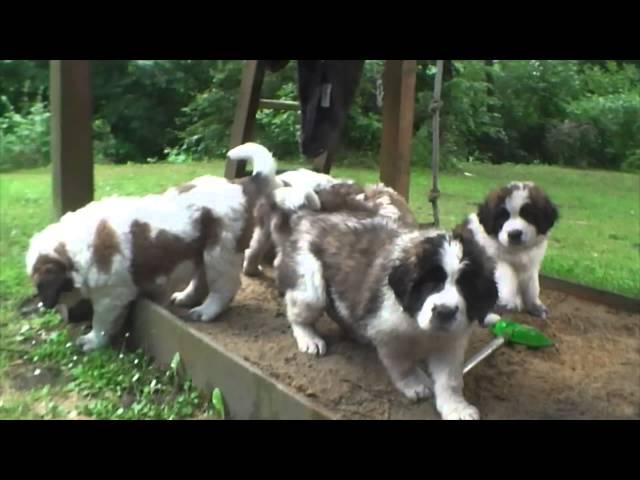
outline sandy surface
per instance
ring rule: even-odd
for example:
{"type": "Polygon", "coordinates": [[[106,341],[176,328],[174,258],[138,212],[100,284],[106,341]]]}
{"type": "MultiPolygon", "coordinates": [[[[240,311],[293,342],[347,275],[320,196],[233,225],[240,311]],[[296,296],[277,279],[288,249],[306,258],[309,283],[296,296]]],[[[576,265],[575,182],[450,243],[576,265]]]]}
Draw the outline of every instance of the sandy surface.
{"type": "MultiPolygon", "coordinates": [[[[557,347],[536,351],[520,346],[504,346],[465,375],[465,396],[479,408],[483,419],[640,419],[640,315],[621,312],[553,291],[543,291],[542,298],[551,311],[549,319],[543,322],[524,315],[513,315],[514,319],[538,327],[556,342],[557,347]]],[[[243,278],[243,286],[233,305],[216,323],[192,325],[269,375],[346,419],[410,419],[437,418],[432,399],[413,404],[394,389],[373,349],[356,344],[345,337],[337,326],[324,317],[318,328],[328,343],[327,356],[316,358],[298,352],[280,300],[269,277],[258,279],[243,278]]],[[[471,356],[492,338],[489,332],[478,328],[473,337],[466,357],[471,356]]]]}

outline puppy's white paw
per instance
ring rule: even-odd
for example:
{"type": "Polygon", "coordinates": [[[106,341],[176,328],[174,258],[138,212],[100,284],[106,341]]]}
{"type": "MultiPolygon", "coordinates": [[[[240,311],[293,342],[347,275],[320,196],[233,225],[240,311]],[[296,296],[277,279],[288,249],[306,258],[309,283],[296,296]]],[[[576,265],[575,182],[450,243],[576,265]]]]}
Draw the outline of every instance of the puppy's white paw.
{"type": "Polygon", "coordinates": [[[542,319],[546,319],[549,313],[549,311],[545,305],[541,303],[536,304],[528,307],[527,310],[528,313],[533,316],[542,319]]]}
{"type": "Polygon", "coordinates": [[[188,307],[192,306],[193,301],[191,297],[188,293],[182,292],[176,292],[171,295],[170,300],[171,304],[181,307],[188,307]]]}
{"type": "Polygon", "coordinates": [[[262,275],[262,271],[259,265],[255,265],[250,263],[245,262],[244,266],[243,267],[243,271],[244,275],[251,277],[256,277],[262,275]]]}
{"type": "Polygon", "coordinates": [[[208,308],[205,308],[202,304],[201,306],[193,308],[190,310],[188,315],[191,320],[201,322],[208,322],[213,321],[214,317],[211,313],[208,308]]]}
{"type": "Polygon", "coordinates": [[[459,403],[449,408],[443,413],[442,418],[445,420],[480,420],[480,415],[478,409],[472,405],[467,403],[459,403]]]}
{"type": "Polygon", "coordinates": [[[76,345],[80,347],[84,352],[88,352],[99,349],[105,346],[109,342],[105,335],[100,335],[93,331],[85,335],[80,336],[76,341],[76,345]]]}
{"type": "Polygon", "coordinates": [[[295,326],[291,326],[300,352],[321,356],[326,353],[326,343],[322,338],[308,328],[302,328],[295,326]]]}
{"type": "Polygon", "coordinates": [[[396,382],[396,386],[408,399],[415,401],[431,397],[432,393],[433,384],[430,378],[420,369],[416,368],[410,375],[401,380],[396,382]]]}
{"type": "Polygon", "coordinates": [[[489,327],[493,325],[499,321],[501,317],[497,314],[493,313],[489,313],[485,318],[483,323],[485,327],[489,327]]]}

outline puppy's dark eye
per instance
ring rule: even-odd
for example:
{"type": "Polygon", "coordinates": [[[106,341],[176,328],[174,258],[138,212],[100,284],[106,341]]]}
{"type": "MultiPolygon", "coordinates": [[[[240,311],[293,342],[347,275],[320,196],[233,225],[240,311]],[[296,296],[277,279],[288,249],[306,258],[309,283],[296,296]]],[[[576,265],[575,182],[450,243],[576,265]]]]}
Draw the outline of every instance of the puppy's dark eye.
{"type": "Polygon", "coordinates": [[[507,221],[510,217],[510,212],[503,206],[497,211],[496,216],[496,220],[501,223],[503,223],[507,221]]]}
{"type": "Polygon", "coordinates": [[[519,214],[521,218],[530,224],[536,224],[536,214],[533,205],[527,203],[521,207],[519,214]]]}
{"type": "Polygon", "coordinates": [[[428,282],[433,283],[443,283],[446,281],[447,275],[442,266],[436,265],[429,268],[425,274],[425,278],[428,282]]]}

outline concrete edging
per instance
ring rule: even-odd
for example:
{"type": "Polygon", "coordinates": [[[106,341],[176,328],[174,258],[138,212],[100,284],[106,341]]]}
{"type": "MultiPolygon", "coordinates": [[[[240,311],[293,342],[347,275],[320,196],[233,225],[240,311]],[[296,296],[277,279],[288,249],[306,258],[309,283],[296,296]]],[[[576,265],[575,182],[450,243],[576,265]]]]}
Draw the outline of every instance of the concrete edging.
{"type": "Polygon", "coordinates": [[[540,275],[540,282],[543,289],[553,290],[577,297],[578,298],[628,312],[633,313],[640,313],[640,299],[635,298],[579,284],[558,278],[544,275],[540,275]]]}
{"type": "Polygon", "coordinates": [[[160,306],[148,300],[139,300],[134,305],[132,311],[132,340],[135,347],[140,348],[162,366],[169,365],[176,352],[180,353],[182,366],[197,387],[206,392],[210,392],[217,387],[222,391],[227,411],[227,418],[236,419],[305,420],[336,420],[335,416],[323,407],[315,404],[293,391],[269,378],[258,369],[244,360],[226,350],[209,337],[191,328],[188,324],[160,306]]]}

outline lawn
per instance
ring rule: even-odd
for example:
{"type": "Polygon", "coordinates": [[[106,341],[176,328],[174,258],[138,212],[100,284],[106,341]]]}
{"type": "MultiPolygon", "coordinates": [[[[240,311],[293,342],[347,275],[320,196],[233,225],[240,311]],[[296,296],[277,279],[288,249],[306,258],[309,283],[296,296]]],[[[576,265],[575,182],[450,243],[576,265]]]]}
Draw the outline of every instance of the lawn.
{"type": "MultiPolygon", "coordinates": [[[[68,418],[75,415],[99,418],[181,418],[211,416],[211,405],[186,382],[176,380],[175,371],[163,372],[148,366],[141,355],[107,351],[80,356],[71,345],[68,333],[52,313],[22,318],[16,313],[19,302],[32,293],[24,271],[24,255],[30,235],[51,221],[51,182],[49,169],[35,169],[0,175],[0,418],[68,418]],[[56,382],[37,381],[47,371],[56,382]],[[19,370],[21,382],[15,381],[19,370]]],[[[544,187],[559,207],[561,218],[551,237],[542,273],[634,297],[640,297],[640,175],[595,171],[583,171],[543,166],[505,165],[495,166],[478,164],[465,166],[467,174],[443,174],[441,180],[441,220],[445,228],[452,227],[471,211],[489,190],[512,180],[532,180],[544,187]]],[[[202,174],[222,174],[223,162],[213,162],[208,164],[96,166],[96,194],[98,198],[115,194],[139,194],[159,191],[202,174]]],[[[410,203],[421,221],[431,221],[431,208],[426,199],[430,183],[430,172],[415,170],[411,181],[410,203]]],[[[378,181],[378,172],[370,169],[336,167],[333,173],[365,183],[378,181]]],[[[283,168],[295,166],[284,162],[283,168]]]]}

